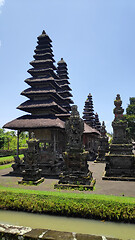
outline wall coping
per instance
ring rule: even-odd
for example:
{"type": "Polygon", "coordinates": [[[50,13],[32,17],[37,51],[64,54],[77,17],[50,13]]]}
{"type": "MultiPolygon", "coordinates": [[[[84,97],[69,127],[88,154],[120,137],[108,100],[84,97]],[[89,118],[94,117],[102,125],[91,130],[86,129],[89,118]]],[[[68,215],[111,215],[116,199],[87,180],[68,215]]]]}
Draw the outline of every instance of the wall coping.
{"type": "Polygon", "coordinates": [[[32,240],[36,239],[38,240],[42,239],[47,240],[70,240],[121,240],[119,239],[106,237],[104,236],[98,236],[86,234],[82,234],[71,232],[65,232],[52,230],[46,229],[32,229],[31,227],[15,226],[7,224],[0,224],[0,239],[3,240],[32,240]]]}

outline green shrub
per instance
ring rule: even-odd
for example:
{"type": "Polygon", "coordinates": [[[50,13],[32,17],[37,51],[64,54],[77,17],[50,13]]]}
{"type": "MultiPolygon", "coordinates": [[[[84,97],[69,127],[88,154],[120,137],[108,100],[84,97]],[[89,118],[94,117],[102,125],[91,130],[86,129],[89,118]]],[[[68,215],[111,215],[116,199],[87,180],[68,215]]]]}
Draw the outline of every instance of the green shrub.
{"type": "Polygon", "coordinates": [[[82,197],[77,198],[77,197],[73,198],[67,195],[62,194],[61,196],[57,194],[57,195],[34,194],[18,193],[9,192],[5,191],[0,191],[0,209],[6,209],[23,211],[41,213],[58,215],[78,217],[98,219],[104,220],[115,221],[119,221],[130,222],[135,223],[135,206],[134,202],[128,203],[120,201],[111,201],[106,198],[104,200],[99,198],[99,199],[93,197],[87,198],[80,198],[82,197]]]}

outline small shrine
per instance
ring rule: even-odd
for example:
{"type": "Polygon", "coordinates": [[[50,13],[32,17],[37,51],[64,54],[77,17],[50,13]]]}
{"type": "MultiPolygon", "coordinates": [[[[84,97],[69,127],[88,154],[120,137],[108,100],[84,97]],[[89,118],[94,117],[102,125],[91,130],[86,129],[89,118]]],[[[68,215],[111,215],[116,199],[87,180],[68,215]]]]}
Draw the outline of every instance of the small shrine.
{"type": "Polygon", "coordinates": [[[38,168],[39,154],[39,140],[35,139],[34,135],[32,132],[32,137],[31,139],[27,141],[28,145],[28,148],[24,155],[24,169],[22,173],[23,177],[23,179],[17,183],[21,184],[25,184],[36,185],[44,181],[44,178],[41,177],[41,172],[42,170],[38,168]]]}
{"type": "Polygon", "coordinates": [[[124,110],[121,105],[122,105],[122,102],[119,94],[118,93],[116,99],[114,102],[115,107],[114,110],[115,117],[113,123],[112,121],[113,133],[113,138],[112,143],[110,146],[110,152],[108,156],[106,156],[106,162],[105,173],[102,179],[105,180],[120,180],[135,181],[135,156],[133,153],[132,149],[132,145],[129,141],[126,135],[127,122],[126,121],[123,115],[124,110]]]}
{"type": "Polygon", "coordinates": [[[108,138],[106,134],[107,133],[106,131],[106,127],[104,122],[103,120],[102,125],[100,131],[101,134],[99,138],[99,141],[98,154],[95,162],[105,162],[106,159],[105,158],[106,153],[108,153],[109,149],[109,147],[108,138]]]}
{"type": "Polygon", "coordinates": [[[65,124],[65,128],[67,140],[66,152],[64,154],[65,168],[61,174],[60,179],[58,184],[53,187],[58,188],[68,188],[70,187],[79,189],[81,186],[84,190],[85,188],[89,189],[93,189],[94,182],[92,177],[92,173],[89,171],[87,161],[87,156],[88,152],[83,151],[83,141],[84,123],[82,119],[80,118],[79,113],[77,110],[77,106],[73,104],[72,109],[71,115],[69,119],[70,120],[67,120],[65,124]]]}

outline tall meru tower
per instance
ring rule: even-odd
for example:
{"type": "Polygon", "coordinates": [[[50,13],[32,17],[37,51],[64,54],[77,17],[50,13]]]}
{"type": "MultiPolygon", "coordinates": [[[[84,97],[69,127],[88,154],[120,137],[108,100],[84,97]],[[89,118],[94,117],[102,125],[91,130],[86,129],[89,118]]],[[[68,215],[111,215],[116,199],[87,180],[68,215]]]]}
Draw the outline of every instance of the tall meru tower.
{"type": "Polygon", "coordinates": [[[36,39],[38,39],[36,49],[35,48],[34,60],[30,62],[31,68],[27,71],[31,76],[24,81],[30,86],[20,93],[28,99],[16,108],[26,112],[27,114],[8,123],[4,125],[4,128],[7,128],[22,131],[34,132],[35,137],[43,141],[55,142],[55,148],[57,148],[57,142],[63,142],[63,138],[64,122],[70,115],[71,106],[69,105],[73,103],[71,99],[72,95],[70,92],[71,90],[68,79],[67,65],[62,58],[58,63],[58,68],[54,65],[54,61],[51,40],[44,30],[41,35],[36,39]]]}

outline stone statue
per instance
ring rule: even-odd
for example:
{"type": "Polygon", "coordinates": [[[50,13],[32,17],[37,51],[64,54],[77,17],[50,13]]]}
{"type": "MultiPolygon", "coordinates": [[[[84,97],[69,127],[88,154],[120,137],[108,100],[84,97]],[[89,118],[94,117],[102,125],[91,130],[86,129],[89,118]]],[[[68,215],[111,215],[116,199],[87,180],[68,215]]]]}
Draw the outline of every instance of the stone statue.
{"type": "Polygon", "coordinates": [[[67,120],[65,124],[65,128],[67,139],[67,151],[77,151],[82,152],[83,150],[82,137],[84,129],[84,123],[82,119],[80,118],[79,113],[77,110],[77,106],[75,105],[73,105],[71,109],[72,109],[71,115],[68,121],[67,120]]]}

